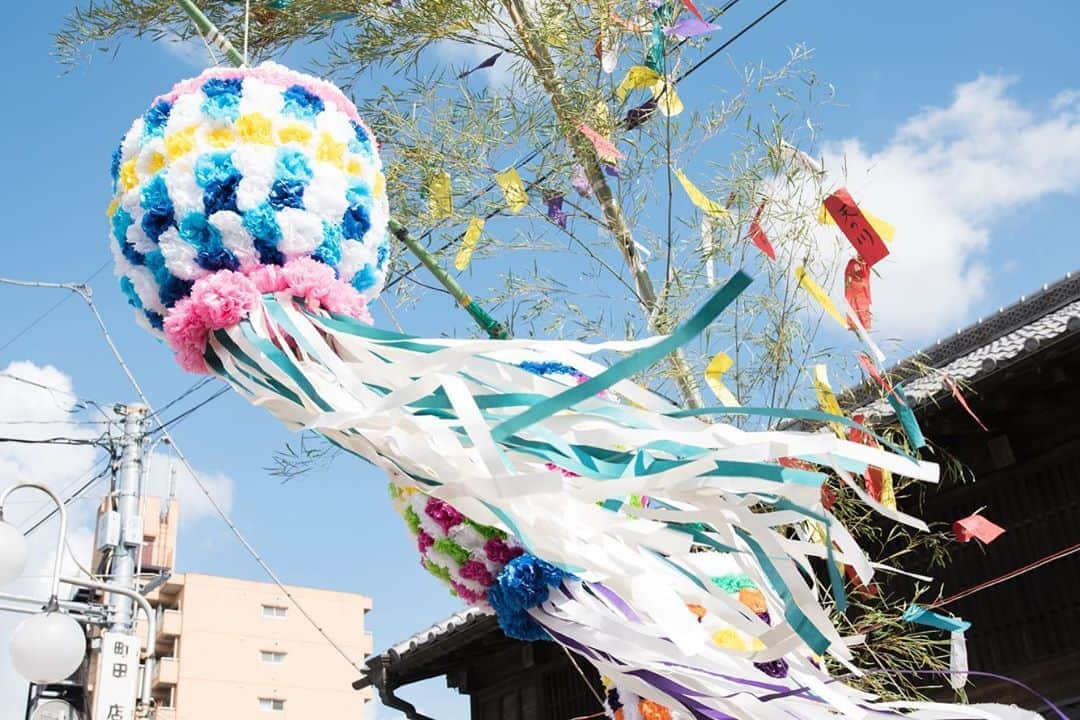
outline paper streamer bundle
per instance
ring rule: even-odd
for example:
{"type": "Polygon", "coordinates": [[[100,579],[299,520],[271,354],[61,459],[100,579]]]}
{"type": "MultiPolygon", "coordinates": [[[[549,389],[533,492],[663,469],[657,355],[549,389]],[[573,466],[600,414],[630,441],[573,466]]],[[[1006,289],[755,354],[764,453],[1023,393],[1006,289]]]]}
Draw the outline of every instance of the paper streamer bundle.
{"type": "MultiPolygon", "coordinates": [[[[385,470],[428,568],[467,601],[489,605],[510,635],[552,639],[590,659],[626,699],[634,695],[691,718],[802,718],[894,716],[897,710],[831,679],[814,657],[826,654],[847,665],[855,638],[842,638],[830,621],[810,559],[827,558],[834,603],[845,604],[837,563],[849,565],[866,585],[874,569],[843,526],[820,504],[824,472],[779,464],[796,458],[832,472],[882,514],[921,529],[924,524],[868,497],[855,478],[869,467],[933,483],[938,467],[909,457],[880,437],[880,448],[849,441],[832,432],[744,431],[723,422],[709,423],[628,380],[701,332],[751,280],[739,272],[682,327],[666,338],[595,344],[556,341],[423,339],[371,327],[366,308],[384,279],[387,206],[375,142],[340,91],[319,80],[269,64],[252,69],[210,70],[159,98],[126,135],[114,163],[113,243],[122,287],[144,322],[169,342],[185,369],[215,374],[294,430],[309,429],[385,470]],[[812,523],[824,529],[825,544],[788,531],[812,523]],[[609,368],[589,358],[602,350],[628,354],[609,368]],[[746,580],[741,588],[714,581],[728,576],[746,580]]],[[[714,414],[798,415],[768,408],[710,408],[714,414]]],[[[941,706],[948,717],[987,717],[963,708],[941,706]]],[[[849,419],[820,413],[818,418],[855,428],[849,419]]]]}

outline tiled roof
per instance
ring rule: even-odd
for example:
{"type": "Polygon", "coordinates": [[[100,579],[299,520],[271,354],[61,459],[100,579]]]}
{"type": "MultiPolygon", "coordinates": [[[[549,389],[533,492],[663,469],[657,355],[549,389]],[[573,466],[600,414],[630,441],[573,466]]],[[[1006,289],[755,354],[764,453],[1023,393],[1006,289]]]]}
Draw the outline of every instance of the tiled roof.
{"type": "Polygon", "coordinates": [[[471,607],[457,613],[436,624],[389,648],[382,654],[392,662],[396,662],[413,653],[425,646],[443,638],[463,631],[482,622],[482,621],[493,616],[489,612],[477,607],[471,607]]]}
{"type": "MultiPolygon", "coordinates": [[[[1060,281],[1043,287],[1038,293],[1021,299],[990,317],[979,321],[898,364],[889,370],[889,378],[903,380],[907,399],[914,405],[950,391],[945,376],[962,384],[975,382],[1071,335],[1080,333],[1080,273],[1069,273],[1060,281]]],[[[846,407],[858,409],[851,412],[886,418],[894,412],[887,401],[879,398],[876,386],[868,381],[846,392],[843,399],[846,407]]]]}

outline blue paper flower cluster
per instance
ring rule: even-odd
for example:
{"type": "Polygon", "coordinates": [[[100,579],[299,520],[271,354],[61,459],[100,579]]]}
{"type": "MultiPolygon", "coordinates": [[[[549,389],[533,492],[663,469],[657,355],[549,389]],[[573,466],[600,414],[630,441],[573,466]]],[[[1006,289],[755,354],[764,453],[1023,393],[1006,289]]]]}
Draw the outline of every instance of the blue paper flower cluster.
{"type": "Polygon", "coordinates": [[[349,285],[366,302],[379,293],[388,259],[385,228],[389,215],[380,161],[374,141],[351,102],[334,85],[268,62],[255,68],[215,68],[177,84],[171,92],[157,98],[129,130],[111,160],[114,196],[109,211],[113,250],[122,290],[139,317],[159,334],[169,313],[200,279],[222,271],[238,272],[251,277],[269,277],[260,269],[308,257],[333,269],[336,279],[349,285]]]}
{"type": "Polygon", "coordinates": [[[489,602],[497,614],[500,626],[507,636],[524,641],[549,640],[549,634],[528,615],[528,610],[541,604],[548,599],[551,587],[572,576],[538,557],[528,554],[524,554],[515,558],[505,565],[488,594],[489,602]]]}

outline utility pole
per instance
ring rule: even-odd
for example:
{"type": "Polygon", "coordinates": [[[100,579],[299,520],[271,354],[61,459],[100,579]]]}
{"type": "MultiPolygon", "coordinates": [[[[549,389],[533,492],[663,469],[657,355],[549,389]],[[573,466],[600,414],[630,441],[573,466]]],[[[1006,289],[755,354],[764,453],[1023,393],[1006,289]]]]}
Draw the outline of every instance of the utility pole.
{"type": "MultiPolygon", "coordinates": [[[[128,405],[117,405],[116,409],[124,418],[120,463],[115,482],[116,510],[119,516],[120,542],[113,551],[111,583],[129,589],[135,589],[135,573],[138,562],[137,554],[143,544],[143,525],[140,509],[139,485],[142,472],[148,410],[144,405],[132,404],[128,405]]],[[[117,613],[110,627],[111,631],[130,633],[134,626],[134,605],[130,597],[114,596],[112,600],[117,613]]]]}

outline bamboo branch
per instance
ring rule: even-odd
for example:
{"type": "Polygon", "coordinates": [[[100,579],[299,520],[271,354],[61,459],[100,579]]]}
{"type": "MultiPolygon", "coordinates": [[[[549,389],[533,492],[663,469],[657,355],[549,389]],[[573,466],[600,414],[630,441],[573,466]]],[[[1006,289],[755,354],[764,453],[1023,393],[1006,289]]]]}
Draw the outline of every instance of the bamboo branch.
{"type": "MultiPolygon", "coordinates": [[[[649,325],[655,332],[664,333],[671,331],[672,320],[658,300],[654,286],[646,268],[637,251],[633,236],[619,203],[606,179],[597,153],[588,140],[577,130],[573,110],[562,89],[562,83],[547,47],[538,37],[537,29],[530,18],[522,0],[502,0],[525,50],[526,57],[535,70],[551,102],[555,114],[578,161],[582,166],[615,240],[633,277],[636,293],[649,325]]],[[[681,349],[669,356],[671,369],[685,404],[689,407],[702,407],[702,402],[699,388],[692,369],[681,349]]]]}

